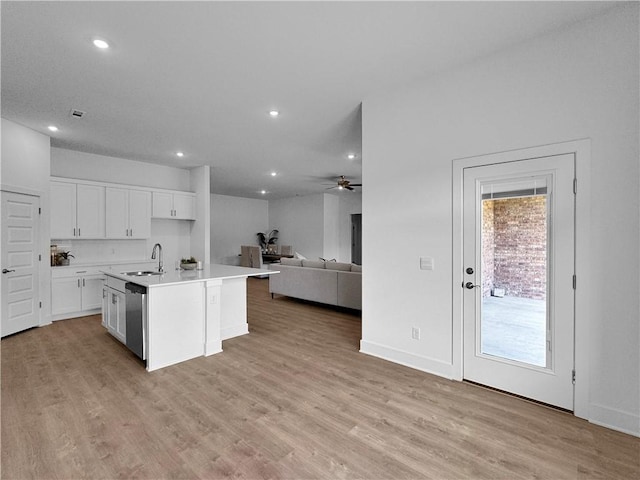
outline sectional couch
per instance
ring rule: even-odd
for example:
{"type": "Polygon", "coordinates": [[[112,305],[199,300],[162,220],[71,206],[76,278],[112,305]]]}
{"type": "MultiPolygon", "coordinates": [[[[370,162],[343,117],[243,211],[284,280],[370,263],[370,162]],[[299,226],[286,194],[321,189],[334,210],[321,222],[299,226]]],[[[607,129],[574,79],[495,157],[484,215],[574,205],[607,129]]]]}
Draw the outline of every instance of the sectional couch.
{"type": "Polygon", "coordinates": [[[270,264],[267,268],[281,272],[277,274],[269,275],[269,290],[272,295],[279,294],[306,300],[353,309],[361,310],[362,286],[361,266],[342,262],[306,260],[282,258],[280,264],[270,264]]]}

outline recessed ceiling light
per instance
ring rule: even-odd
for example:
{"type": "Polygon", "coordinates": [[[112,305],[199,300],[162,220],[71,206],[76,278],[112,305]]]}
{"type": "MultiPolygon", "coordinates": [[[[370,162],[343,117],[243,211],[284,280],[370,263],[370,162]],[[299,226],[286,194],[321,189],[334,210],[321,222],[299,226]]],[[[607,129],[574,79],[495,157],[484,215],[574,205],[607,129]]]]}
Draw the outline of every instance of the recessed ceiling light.
{"type": "Polygon", "coordinates": [[[263,195],[265,195],[267,193],[266,190],[261,190],[260,194],[261,193],[263,195]]]}
{"type": "Polygon", "coordinates": [[[58,127],[54,126],[55,125],[50,125],[49,127],[48,125],[48,129],[53,132],[55,132],[59,130],[58,127]]]}
{"type": "Polygon", "coordinates": [[[349,153],[347,156],[348,159],[352,160],[356,158],[356,155],[353,153],[349,153]]]}
{"type": "Polygon", "coordinates": [[[178,152],[175,154],[179,157],[183,157],[184,155],[184,153],[182,152],[178,152]]]}
{"type": "Polygon", "coordinates": [[[280,113],[279,111],[274,109],[274,110],[269,111],[269,115],[273,118],[274,118],[278,117],[280,113]]]}
{"type": "Polygon", "coordinates": [[[107,49],[109,48],[109,44],[104,40],[100,39],[94,39],[93,41],[93,45],[98,48],[101,49],[107,49]]]}
{"type": "Polygon", "coordinates": [[[275,177],[277,174],[278,173],[274,171],[273,173],[272,171],[270,175],[273,177],[275,177]]]}

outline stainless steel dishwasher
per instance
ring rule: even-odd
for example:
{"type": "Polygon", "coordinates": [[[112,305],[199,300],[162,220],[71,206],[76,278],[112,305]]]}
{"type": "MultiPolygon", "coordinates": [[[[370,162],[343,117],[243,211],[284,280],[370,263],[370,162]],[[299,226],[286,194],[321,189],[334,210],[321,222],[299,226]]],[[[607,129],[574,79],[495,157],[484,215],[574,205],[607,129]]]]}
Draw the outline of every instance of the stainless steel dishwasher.
{"type": "Polygon", "coordinates": [[[133,283],[129,282],[125,284],[126,296],[126,346],[142,360],[146,360],[147,330],[147,312],[146,299],[147,291],[146,287],[133,283]]]}

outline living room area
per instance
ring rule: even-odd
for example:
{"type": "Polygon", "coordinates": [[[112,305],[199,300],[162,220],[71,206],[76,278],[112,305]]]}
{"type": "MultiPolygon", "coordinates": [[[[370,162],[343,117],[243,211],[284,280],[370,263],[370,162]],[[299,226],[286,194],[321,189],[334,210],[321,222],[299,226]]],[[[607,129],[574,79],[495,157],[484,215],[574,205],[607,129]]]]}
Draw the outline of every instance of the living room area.
{"type": "Polygon", "coordinates": [[[263,232],[268,233],[275,229],[278,231],[276,246],[291,246],[293,253],[310,260],[326,259],[344,263],[360,263],[359,258],[352,258],[352,216],[362,214],[362,194],[358,191],[342,191],[337,194],[325,193],[266,200],[215,194],[211,194],[211,261],[215,263],[240,265],[241,245],[259,245],[258,233],[263,232]],[[226,228],[232,224],[234,228],[226,228]]]}

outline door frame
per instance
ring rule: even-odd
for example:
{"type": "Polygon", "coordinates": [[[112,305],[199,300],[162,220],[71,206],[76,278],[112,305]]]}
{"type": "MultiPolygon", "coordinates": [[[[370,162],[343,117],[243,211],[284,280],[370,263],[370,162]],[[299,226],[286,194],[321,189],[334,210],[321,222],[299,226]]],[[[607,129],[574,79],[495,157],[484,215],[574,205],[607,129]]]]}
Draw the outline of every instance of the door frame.
{"type": "Polygon", "coordinates": [[[582,139],[573,141],[456,159],[452,163],[452,238],[453,242],[452,261],[452,378],[462,382],[464,366],[463,352],[463,291],[461,287],[463,278],[463,173],[465,168],[566,154],[574,154],[577,183],[577,193],[575,201],[575,273],[577,278],[574,305],[575,322],[574,329],[574,363],[576,372],[574,390],[574,415],[587,420],[589,413],[589,353],[591,322],[589,310],[591,268],[590,255],[590,239],[591,225],[589,211],[591,184],[591,139],[582,139]]]}

